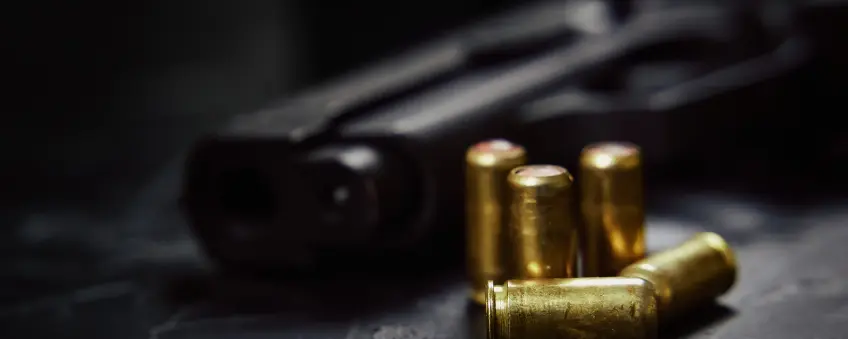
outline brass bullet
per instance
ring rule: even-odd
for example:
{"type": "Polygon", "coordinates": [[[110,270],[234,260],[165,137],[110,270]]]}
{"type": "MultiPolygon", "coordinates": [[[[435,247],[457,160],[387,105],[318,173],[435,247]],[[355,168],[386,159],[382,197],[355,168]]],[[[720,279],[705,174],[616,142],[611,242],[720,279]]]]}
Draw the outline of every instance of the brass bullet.
{"type": "Polygon", "coordinates": [[[485,304],[486,283],[490,280],[500,283],[504,281],[512,264],[508,262],[510,245],[508,237],[509,203],[510,190],[506,182],[510,169],[526,163],[526,151],[520,146],[505,140],[495,139],[478,143],[469,148],[466,154],[466,221],[467,243],[467,269],[472,289],[471,298],[481,305],[485,304]]]}
{"type": "Polygon", "coordinates": [[[488,339],[536,339],[559,338],[582,339],[596,338],[615,339],[649,339],[657,337],[657,308],[655,294],[651,284],[641,279],[616,277],[537,280],[510,280],[501,286],[489,282],[487,294],[488,339]]]}
{"type": "Polygon", "coordinates": [[[642,169],[640,149],[635,145],[628,143],[608,142],[590,145],[583,149],[580,159],[580,171],[579,175],[581,196],[580,203],[582,215],[581,235],[583,239],[582,256],[582,276],[616,276],[622,269],[645,256],[644,223],[645,217],[642,169]]]}
{"type": "Polygon", "coordinates": [[[698,234],[678,246],[650,256],[627,267],[621,272],[621,276],[640,278],[653,284],[657,292],[659,308],[663,318],[672,317],[680,312],[686,311],[716,298],[729,290],[735,282],[737,267],[733,251],[722,237],[715,233],[707,232],[698,234]]]}
{"type": "Polygon", "coordinates": [[[566,278],[575,276],[578,251],[578,233],[575,210],[571,196],[573,179],[566,169],[551,165],[532,165],[514,168],[507,177],[512,190],[510,235],[513,245],[512,250],[516,263],[516,277],[529,279],[546,278],[566,278]]]}

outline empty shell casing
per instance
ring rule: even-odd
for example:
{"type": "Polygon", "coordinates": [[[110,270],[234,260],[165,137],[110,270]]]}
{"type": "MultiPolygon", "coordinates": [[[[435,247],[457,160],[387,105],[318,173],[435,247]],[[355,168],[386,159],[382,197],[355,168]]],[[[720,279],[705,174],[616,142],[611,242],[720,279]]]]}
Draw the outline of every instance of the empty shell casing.
{"type": "Polygon", "coordinates": [[[657,293],[660,312],[664,318],[671,317],[680,312],[688,310],[714,299],[729,290],[735,282],[737,268],[733,251],[723,238],[716,233],[700,233],[678,246],[650,256],[627,267],[621,272],[622,276],[645,279],[653,284],[657,293]]]}
{"type": "Polygon", "coordinates": [[[579,175],[581,196],[580,205],[582,216],[582,276],[615,276],[625,267],[645,257],[645,242],[643,177],[640,150],[635,144],[610,142],[590,145],[583,149],[580,159],[580,171],[579,175]]]}
{"type": "Polygon", "coordinates": [[[619,339],[647,339],[657,337],[657,307],[654,290],[651,284],[641,279],[615,277],[537,280],[510,280],[502,285],[489,284],[487,294],[488,339],[525,339],[567,338],[580,339],[596,338],[619,339]]]}
{"type": "Polygon", "coordinates": [[[467,269],[472,289],[471,298],[480,304],[485,304],[486,284],[490,279],[500,284],[505,280],[512,265],[508,260],[511,256],[509,250],[508,226],[509,216],[509,188],[506,180],[511,169],[526,163],[526,153],[523,148],[508,141],[499,139],[481,142],[469,148],[466,154],[466,205],[467,269]]]}
{"type": "Polygon", "coordinates": [[[578,251],[578,228],[574,203],[572,197],[572,177],[565,168],[549,165],[532,165],[514,168],[507,177],[512,190],[510,235],[513,246],[512,250],[516,263],[516,278],[566,278],[575,277],[578,251]]]}

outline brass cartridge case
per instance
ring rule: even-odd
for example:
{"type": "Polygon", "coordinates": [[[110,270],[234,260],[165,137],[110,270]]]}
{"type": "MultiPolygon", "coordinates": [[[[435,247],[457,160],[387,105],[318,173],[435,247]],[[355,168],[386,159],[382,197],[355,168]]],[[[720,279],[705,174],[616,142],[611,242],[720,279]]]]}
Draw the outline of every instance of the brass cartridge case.
{"type": "Polygon", "coordinates": [[[508,259],[511,258],[508,225],[509,217],[510,189],[507,183],[507,177],[511,169],[526,163],[526,151],[520,146],[505,140],[497,139],[480,142],[470,147],[466,154],[466,205],[467,271],[471,286],[471,298],[480,305],[485,304],[486,283],[490,280],[501,283],[505,280],[512,265],[508,259]]]}
{"type": "Polygon", "coordinates": [[[627,267],[621,272],[621,276],[640,278],[652,283],[657,292],[659,309],[663,318],[672,317],[676,314],[689,310],[699,305],[712,300],[728,291],[734,283],[737,275],[737,267],[735,257],[731,248],[722,237],[715,233],[707,232],[698,234],[678,246],[650,256],[627,267]]]}
{"type": "Polygon", "coordinates": [[[489,284],[487,294],[488,339],[546,339],[550,338],[577,339],[601,338],[608,339],[651,339],[657,337],[657,306],[653,285],[641,279],[616,277],[537,280],[510,280],[502,285],[489,284]]]}
{"type": "Polygon", "coordinates": [[[583,149],[580,159],[580,170],[579,174],[581,198],[580,203],[582,218],[582,276],[616,276],[625,267],[645,257],[645,223],[643,179],[640,149],[635,145],[628,143],[607,142],[590,145],[583,149]]]}
{"type": "Polygon", "coordinates": [[[510,227],[513,253],[516,262],[517,278],[537,279],[542,278],[566,278],[575,276],[578,252],[578,230],[576,210],[572,196],[572,185],[573,179],[565,168],[549,165],[532,165],[514,168],[507,177],[512,190],[511,215],[510,227]]]}

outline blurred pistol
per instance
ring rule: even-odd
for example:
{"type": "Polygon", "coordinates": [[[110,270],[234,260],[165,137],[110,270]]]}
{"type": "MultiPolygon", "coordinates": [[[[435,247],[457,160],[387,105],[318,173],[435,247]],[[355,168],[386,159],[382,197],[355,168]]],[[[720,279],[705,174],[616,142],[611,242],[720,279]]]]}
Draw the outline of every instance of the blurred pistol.
{"type": "Polygon", "coordinates": [[[586,143],[611,139],[626,139],[638,143],[645,150],[647,166],[660,164],[677,150],[688,147],[689,134],[683,127],[658,125],[666,114],[694,111],[717,96],[773,82],[799,62],[802,48],[794,45],[790,34],[767,46],[752,47],[742,38],[748,26],[760,27],[732,8],[687,5],[634,8],[627,16],[596,1],[566,1],[537,4],[464,29],[398,57],[254,113],[239,116],[225,128],[199,139],[187,163],[183,200],[189,220],[209,256],[221,266],[252,271],[310,267],[320,269],[320,262],[374,255],[408,255],[439,241],[440,253],[462,248],[463,159],[466,148],[477,141],[503,136],[527,147],[531,160],[570,166],[586,143]]]}

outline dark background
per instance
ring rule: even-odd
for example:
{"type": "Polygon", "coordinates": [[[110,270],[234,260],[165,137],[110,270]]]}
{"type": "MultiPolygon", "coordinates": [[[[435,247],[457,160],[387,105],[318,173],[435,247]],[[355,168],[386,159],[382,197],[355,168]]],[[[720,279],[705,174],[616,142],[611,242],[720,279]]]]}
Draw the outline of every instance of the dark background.
{"type": "MultiPolygon", "coordinates": [[[[4,155],[0,191],[0,261],[0,338],[74,337],[79,338],[411,338],[480,337],[481,312],[467,309],[460,271],[454,268],[412,276],[382,277],[354,276],[323,283],[299,284],[296,277],[273,283],[212,276],[188,231],[176,203],[184,154],[199,133],[217,128],[234,114],[251,111],[278,97],[288,95],[379,58],[519,1],[334,2],[326,1],[189,1],[149,1],[135,4],[96,2],[14,3],[4,9],[4,120],[0,127],[0,151],[4,155]]],[[[771,151],[771,156],[797,158],[798,169],[746,190],[747,177],[715,182],[693,180],[654,192],[649,244],[654,249],[668,246],[699,230],[720,231],[738,248],[742,270],[739,286],[723,301],[728,307],[710,307],[669,330],[666,334],[705,338],[839,338],[848,322],[848,287],[843,282],[848,266],[838,259],[846,255],[846,213],[839,188],[844,160],[805,162],[803,150],[771,151]]],[[[839,125],[808,121],[785,134],[787,138],[823,138],[820,146],[839,151],[843,145],[821,135],[840,135],[839,125]]],[[[842,114],[812,100],[803,107],[813,113],[842,114]]],[[[821,84],[825,95],[838,92],[835,85],[821,84]]]]}
{"type": "Polygon", "coordinates": [[[8,25],[6,56],[8,105],[3,134],[9,141],[2,144],[15,178],[3,190],[19,202],[23,198],[46,198],[32,190],[35,186],[86,194],[108,197],[101,189],[121,184],[102,181],[114,178],[123,181],[129,176],[145,176],[176,154],[177,139],[190,140],[197,131],[220,125],[225,117],[256,109],[272,100],[387,56],[426,37],[433,36],[499,7],[499,1],[465,1],[456,3],[445,1],[400,3],[373,1],[346,4],[326,1],[257,1],[246,3],[223,1],[150,1],[134,5],[87,1],[78,2],[16,3],[4,12],[8,25]]]}
{"type": "MultiPolygon", "coordinates": [[[[501,7],[504,1],[348,2],[322,1],[186,1],[147,1],[135,3],[92,1],[15,2],[4,6],[4,100],[0,145],[4,165],[0,179],[0,261],[3,267],[0,282],[0,337],[147,338],[148,330],[172,316],[174,301],[168,294],[174,282],[202,271],[205,263],[187,229],[176,204],[185,151],[202,131],[215,130],[235,114],[252,111],[274,100],[380,59],[501,7]]],[[[178,300],[187,293],[179,290],[178,300]]]]}

